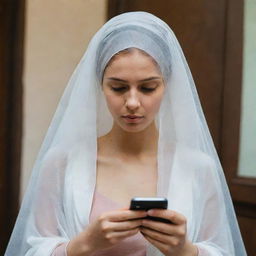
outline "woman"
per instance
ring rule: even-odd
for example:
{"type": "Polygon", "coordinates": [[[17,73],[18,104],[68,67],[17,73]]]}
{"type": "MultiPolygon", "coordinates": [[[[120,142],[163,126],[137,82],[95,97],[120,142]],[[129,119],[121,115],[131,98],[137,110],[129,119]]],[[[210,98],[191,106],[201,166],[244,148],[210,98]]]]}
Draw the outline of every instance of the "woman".
{"type": "Polygon", "coordinates": [[[48,132],[34,168],[29,187],[26,193],[15,228],[5,255],[66,255],[70,256],[81,255],[167,255],[174,256],[197,255],[246,255],[223,173],[202,112],[192,77],[181,49],[173,33],[165,23],[153,15],[142,12],[133,12],[120,15],[107,22],[93,38],[86,52],[74,73],[66,89],[48,132]],[[135,196],[157,196],[166,196],[170,202],[168,210],[133,211],[129,210],[130,199],[135,196]],[[165,223],[145,219],[146,216],[163,217],[173,223],[165,223]]]}

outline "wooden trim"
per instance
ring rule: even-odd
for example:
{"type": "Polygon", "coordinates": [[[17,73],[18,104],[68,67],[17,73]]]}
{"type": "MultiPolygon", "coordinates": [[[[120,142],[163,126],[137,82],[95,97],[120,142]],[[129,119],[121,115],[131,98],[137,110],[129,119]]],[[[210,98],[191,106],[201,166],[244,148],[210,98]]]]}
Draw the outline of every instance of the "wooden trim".
{"type": "Polygon", "coordinates": [[[236,177],[238,163],[239,147],[240,125],[241,94],[242,74],[242,65],[243,43],[243,1],[238,0],[234,0],[228,2],[227,25],[226,51],[225,66],[225,76],[223,96],[224,100],[223,99],[222,142],[222,149],[221,153],[222,157],[222,162],[224,169],[228,170],[227,175],[230,181],[236,177]]]}
{"type": "MultiPolygon", "coordinates": [[[[256,196],[256,191],[255,186],[251,186],[247,184],[239,185],[231,183],[230,184],[230,191],[232,195],[233,200],[236,201],[243,202],[249,204],[255,204],[256,206],[256,199],[255,194],[256,196]]],[[[256,219],[256,214],[255,217],[256,219]]]]}
{"type": "Polygon", "coordinates": [[[0,97],[1,95],[0,110],[1,121],[0,130],[0,166],[1,170],[0,181],[0,199],[1,203],[0,220],[0,254],[3,255],[17,216],[19,205],[20,171],[21,149],[22,123],[22,79],[23,57],[24,18],[24,10],[25,0],[9,0],[7,1],[1,1],[0,6],[0,57],[1,61],[0,68],[0,97]]]}
{"type": "Polygon", "coordinates": [[[236,177],[238,178],[233,178],[232,180],[232,184],[237,185],[244,185],[249,186],[256,187],[256,179],[253,177],[236,177]]]}
{"type": "Polygon", "coordinates": [[[256,205],[244,203],[242,202],[236,201],[234,202],[235,208],[237,215],[249,218],[255,218],[256,214],[256,205]]]}
{"type": "Polygon", "coordinates": [[[222,135],[221,157],[223,166],[226,171],[226,175],[230,188],[233,199],[236,201],[244,202],[252,204],[256,204],[256,199],[254,195],[256,194],[256,179],[252,177],[242,177],[238,175],[239,148],[240,140],[240,129],[241,107],[242,78],[243,56],[243,31],[244,9],[244,1],[238,0],[228,1],[227,24],[226,52],[225,63],[225,77],[223,99],[222,135]]]}

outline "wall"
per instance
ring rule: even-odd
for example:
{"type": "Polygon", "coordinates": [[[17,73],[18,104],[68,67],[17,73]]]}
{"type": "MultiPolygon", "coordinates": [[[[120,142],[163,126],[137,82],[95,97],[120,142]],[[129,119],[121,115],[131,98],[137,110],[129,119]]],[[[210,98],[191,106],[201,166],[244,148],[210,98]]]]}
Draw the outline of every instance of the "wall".
{"type": "Polygon", "coordinates": [[[106,20],[106,14],[107,0],[77,0],[73,1],[67,0],[28,0],[26,6],[25,43],[24,68],[24,76],[23,81],[24,85],[23,98],[24,96],[23,117],[23,135],[22,160],[21,197],[22,197],[30,175],[35,159],[56,107],[71,74],[85,50],[90,39],[106,20]]]}

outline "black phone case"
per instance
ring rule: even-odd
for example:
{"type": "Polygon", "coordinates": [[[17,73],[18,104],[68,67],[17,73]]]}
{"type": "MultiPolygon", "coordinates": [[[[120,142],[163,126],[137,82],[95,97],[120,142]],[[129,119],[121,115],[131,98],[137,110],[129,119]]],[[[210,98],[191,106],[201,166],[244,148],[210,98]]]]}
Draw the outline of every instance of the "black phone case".
{"type": "MultiPolygon", "coordinates": [[[[147,210],[145,211],[152,209],[167,209],[168,205],[168,200],[165,198],[133,198],[131,201],[130,210],[147,210]]],[[[171,221],[163,218],[156,217],[150,216],[144,217],[146,218],[155,221],[159,221],[165,223],[172,223],[171,221]]]]}
{"type": "Polygon", "coordinates": [[[158,197],[156,198],[150,198],[152,197],[146,198],[142,198],[136,197],[138,198],[132,198],[130,208],[132,210],[142,210],[157,209],[167,209],[168,205],[168,200],[165,198],[158,197]]]}

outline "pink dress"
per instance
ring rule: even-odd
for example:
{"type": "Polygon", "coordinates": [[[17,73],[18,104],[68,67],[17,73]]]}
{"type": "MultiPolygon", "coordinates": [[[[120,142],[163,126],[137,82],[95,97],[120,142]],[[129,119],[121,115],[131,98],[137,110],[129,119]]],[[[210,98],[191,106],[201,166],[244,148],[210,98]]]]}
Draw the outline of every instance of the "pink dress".
{"type": "MultiPolygon", "coordinates": [[[[146,246],[147,242],[140,232],[135,235],[127,238],[123,240],[119,243],[110,248],[109,248],[95,252],[92,256],[114,256],[112,255],[119,256],[146,256],[146,246]]],[[[115,210],[122,207],[117,203],[96,191],[95,191],[93,203],[90,216],[90,222],[94,221],[98,216],[105,212],[115,210]]],[[[67,255],[66,251],[66,247],[68,243],[64,243],[59,246],[55,248],[54,253],[53,251],[52,256],[65,256],[67,255]]]]}

